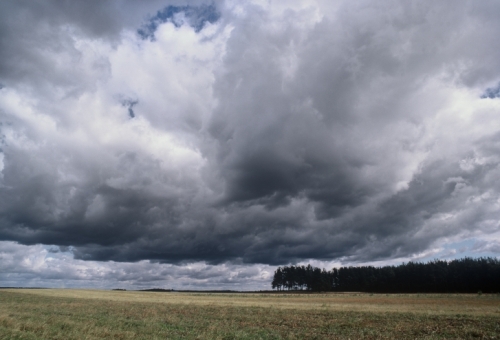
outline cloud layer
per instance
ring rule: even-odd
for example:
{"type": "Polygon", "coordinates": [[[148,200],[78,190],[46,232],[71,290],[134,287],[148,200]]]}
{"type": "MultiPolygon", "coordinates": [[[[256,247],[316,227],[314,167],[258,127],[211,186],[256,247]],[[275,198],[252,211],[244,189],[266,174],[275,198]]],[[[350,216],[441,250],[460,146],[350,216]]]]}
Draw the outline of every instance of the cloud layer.
{"type": "Polygon", "coordinates": [[[251,269],[300,261],[339,261],[357,263],[421,257],[425,254],[482,254],[499,254],[500,132],[498,85],[500,81],[500,52],[498,40],[500,5],[494,1],[430,2],[368,2],[290,1],[286,5],[257,1],[242,3],[231,1],[151,1],[139,4],[131,1],[74,3],[54,1],[4,3],[0,5],[0,237],[3,253],[17,253],[23,243],[41,255],[44,244],[69,250],[74,266],[86,264],[99,267],[154,266],[183,270],[191,262],[213,269],[236,265],[251,269]]]}

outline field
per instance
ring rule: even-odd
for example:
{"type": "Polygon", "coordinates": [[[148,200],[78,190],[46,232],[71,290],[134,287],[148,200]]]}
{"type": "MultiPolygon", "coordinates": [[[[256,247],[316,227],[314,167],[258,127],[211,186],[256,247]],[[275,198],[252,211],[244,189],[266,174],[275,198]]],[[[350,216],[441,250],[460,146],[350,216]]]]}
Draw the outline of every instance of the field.
{"type": "Polygon", "coordinates": [[[500,295],[422,294],[418,295],[400,294],[287,294],[266,294],[146,292],[46,289],[27,289],[23,290],[1,289],[0,294],[0,339],[500,339],[500,295]]]}

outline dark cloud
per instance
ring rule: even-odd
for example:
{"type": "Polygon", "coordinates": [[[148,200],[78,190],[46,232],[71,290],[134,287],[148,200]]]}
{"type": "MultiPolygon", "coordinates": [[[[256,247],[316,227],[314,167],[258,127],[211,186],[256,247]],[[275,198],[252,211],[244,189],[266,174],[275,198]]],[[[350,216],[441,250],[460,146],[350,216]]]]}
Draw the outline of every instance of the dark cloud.
{"type": "MultiPolygon", "coordinates": [[[[497,250],[497,244],[483,241],[484,237],[498,238],[499,150],[498,101],[479,98],[495,98],[500,77],[500,51],[497,47],[498,3],[462,1],[460,6],[434,2],[338,3],[333,9],[321,4],[268,5],[200,2],[149,3],[143,8],[128,2],[74,4],[70,2],[44,2],[0,5],[16,15],[1,21],[4,48],[0,49],[0,114],[1,124],[0,240],[58,246],[79,261],[152,261],[158,266],[176,263],[180,269],[195,261],[207,264],[207,271],[186,272],[197,280],[227,284],[255,276],[254,269],[217,280],[216,267],[259,263],[275,265],[308,260],[366,262],[410,257],[477,237],[477,249],[497,250]],[[22,28],[20,22],[33,19],[34,29],[22,28]],[[190,25],[179,24],[183,17],[190,25]]],[[[150,275],[143,280],[153,282],[160,276],[150,275]]]]}
{"type": "Polygon", "coordinates": [[[63,30],[76,29],[95,37],[117,35],[122,27],[116,14],[120,14],[118,3],[93,1],[79,3],[70,1],[16,1],[14,2],[3,2],[0,6],[0,32],[1,37],[0,54],[0,72],[1,82],[6,86],[12,86],[19,81],[30,82],[40,81],[42,77],[57,77],[60,81],[64,80],[66,85],[70,87],[72,80],[65,78],[65,65],[55,65],[52,58],[59,54],[65,54],[70,63],[75,63],[78,55],[69,36],[63,30]]]}

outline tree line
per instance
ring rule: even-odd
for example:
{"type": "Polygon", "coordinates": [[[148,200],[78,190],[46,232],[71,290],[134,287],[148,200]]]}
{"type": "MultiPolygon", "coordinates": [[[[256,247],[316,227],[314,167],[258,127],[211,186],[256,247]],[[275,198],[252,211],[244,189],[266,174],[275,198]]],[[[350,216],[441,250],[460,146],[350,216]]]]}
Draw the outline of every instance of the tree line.
{"type": "Polygon", "coordinates": [[[390,293],[473,293],[481,292],[488,293],[500,293],[500,260],[488,257],[484,258],[471,258],[467,257],[450,261],[434,260],[426,263],[416,262],[410,262],[395,266],[374,267],[370,266],[334,268],[330,271],[310,266],[288,266],[280,267],[275,271],[271,288],[279,290],[339,291],[352,291],[390,293]]]}

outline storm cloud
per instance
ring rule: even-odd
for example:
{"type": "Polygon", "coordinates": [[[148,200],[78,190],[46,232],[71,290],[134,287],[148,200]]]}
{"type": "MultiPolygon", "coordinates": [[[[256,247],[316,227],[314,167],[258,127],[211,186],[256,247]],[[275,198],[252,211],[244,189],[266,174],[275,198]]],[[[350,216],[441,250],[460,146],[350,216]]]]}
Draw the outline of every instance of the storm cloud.
{"type": "MultiPolygon", "coordinates": [[[[203,271],[187,271],[193,278],[200,273],[223,271],[221,278],[201,281],[200,285],[228,287],[229,283],[216,280],[233,277],[237,267],[253,288],[260,284],[271,266],[299,262],[360,263],[468,255],[498,256],[500,245],[500,97],[499,3],[495,1],[387,1],[380,3],[365,1],[289,1],[286,5],[260,1],[239,2],[229,1],[109,1],[27,1],[5,2],[0,5],[0,246],[4,257],[26,248],[50,258],[49,247],[76,266],[107,267],[105,280],[141,286],[135,279],[120,278],[119,267],[138,271],[159,270],[147,283],[165,276],[181,278],[189,265],[205,266],[203,271]]],[[[84,280],[83,276],[68,274],[68,280],[84,280]]],[[[25,275],[42,275],[30,266],[25,275]]],[[[89,268],[89,280],[100,280],[89,268]]]]}

